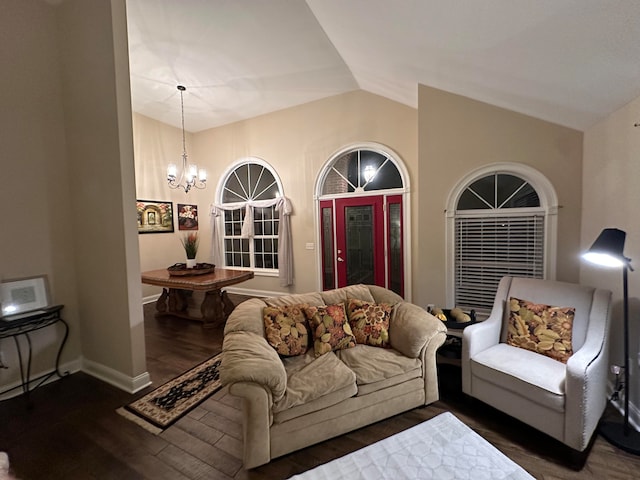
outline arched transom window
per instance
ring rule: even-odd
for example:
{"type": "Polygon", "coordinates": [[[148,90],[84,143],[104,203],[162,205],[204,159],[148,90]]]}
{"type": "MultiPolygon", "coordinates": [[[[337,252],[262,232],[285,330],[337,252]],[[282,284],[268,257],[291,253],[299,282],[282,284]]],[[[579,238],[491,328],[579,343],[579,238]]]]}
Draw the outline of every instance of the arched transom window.
{"type": "Polygon", "coordinates": [[[332,195],[348,193],[369,192],[373,191],[400,188],[404,187],[402,177],[398,169],[390,157],[382,152],[368,149],[355,149],[343,153],[337,157],[327,171],[322,188],[322,195],[332,195]]]}

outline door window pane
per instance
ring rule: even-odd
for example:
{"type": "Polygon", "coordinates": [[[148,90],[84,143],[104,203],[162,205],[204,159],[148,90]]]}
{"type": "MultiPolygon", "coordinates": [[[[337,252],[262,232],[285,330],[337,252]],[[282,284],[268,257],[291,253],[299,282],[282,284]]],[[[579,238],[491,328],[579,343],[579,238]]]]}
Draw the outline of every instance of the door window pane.
{"type": "Polygon", "coordinates": [[[363,206],[350,206],[345,209],[347,258],[347,281],[349,285],[362,283],[367,284],[375,284],[374,271],[373,228],[373,210],[371,205],[363,206]]]}
{"type": "Polygon", "coordinates": [[[401,206],[398,202],[388,205],[389,211],[389,245],[390,289],[402,296],[403,269],[402,260],[402,241],[401,218],[401,206]]]}
{"type": "Polygon", "coordinates": [[[323,244],[322,248],[323,262],[323,290],[335,289],[335,282],[334,259],[333,227],[332,208],[328,207],[323,207],[321,210],[321,224],[323,244]]]}

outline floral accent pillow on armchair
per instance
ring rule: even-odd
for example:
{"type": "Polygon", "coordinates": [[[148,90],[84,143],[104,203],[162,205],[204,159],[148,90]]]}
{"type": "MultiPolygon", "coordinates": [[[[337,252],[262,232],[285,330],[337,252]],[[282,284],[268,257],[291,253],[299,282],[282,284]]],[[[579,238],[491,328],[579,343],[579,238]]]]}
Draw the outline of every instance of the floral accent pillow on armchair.
{"type": "Polygon", "coordinates": [[[576,308],[570,307],[559,307],[537,304],[529,301],[511,297],[509,301],[509,315],[507,335],[507,344],[542,354],[559,361],[565,364],[573,353],[572,344],[572,326],[576,308]]]}

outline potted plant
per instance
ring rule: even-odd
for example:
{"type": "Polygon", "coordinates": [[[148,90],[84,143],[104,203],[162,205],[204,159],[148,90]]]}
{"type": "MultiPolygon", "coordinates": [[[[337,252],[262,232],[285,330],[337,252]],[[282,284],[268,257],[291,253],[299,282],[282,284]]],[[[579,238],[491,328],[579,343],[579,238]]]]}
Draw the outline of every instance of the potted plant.
{"type": "Polygon", "coordinates": [[[188,268],[193,268],[197,265],[196,258],[198,247],[199,240],[196,232],[192,232],[182,237],[182,244],[184,248],[186,254],[187,260],[186,264],[188,268]]]}

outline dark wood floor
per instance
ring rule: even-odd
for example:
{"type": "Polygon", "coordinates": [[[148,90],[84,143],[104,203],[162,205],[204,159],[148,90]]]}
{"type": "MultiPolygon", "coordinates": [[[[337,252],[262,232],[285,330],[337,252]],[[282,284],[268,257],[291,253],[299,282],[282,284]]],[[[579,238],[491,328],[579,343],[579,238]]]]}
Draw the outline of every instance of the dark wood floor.
{"type": "MultiPolygon", "coordinates": [[[[241,462],[242,436],[239,402],[223,389],[157,437],[116,414],[116,409],[135,398],[81,372],[36,390],[32,396],[33,408],[27,410],[23,397],[0,402],[0,450],[9,452],[14,475],[21,480],[161,479],[284,479],[355,450],[426,420],[444,411],[451,412],[538,479],[632,479],[640,477],[640,458],[621,452],[598,436],[584,467],[579,473],[568,466],[568,452],[560,443],[480,403],[468,400],[459,393],[459,369],[443,365],[441,372],[441,400],[430,406],[413,410],[348,434],[286,456],[251,471],[243,470],[241,462]]],[[[148,365],[155,387],[221,350],[222,328],[203,330],[199,324],[177,319],[155,319],[151,306],[145,306],[145,313],[148,365]]]]}

